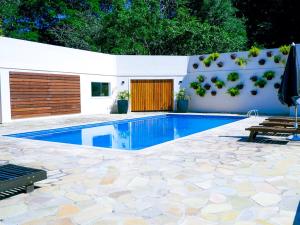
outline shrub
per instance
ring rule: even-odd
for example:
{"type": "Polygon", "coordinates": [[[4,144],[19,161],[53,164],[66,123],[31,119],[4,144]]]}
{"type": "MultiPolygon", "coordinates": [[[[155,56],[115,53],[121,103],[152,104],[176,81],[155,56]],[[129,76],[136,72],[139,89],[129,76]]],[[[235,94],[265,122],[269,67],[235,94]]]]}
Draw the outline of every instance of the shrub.
{"type": "Polygon", "coordinates": [[[282,45],[284,46],[280,46],[279,51],[284,55],[288,55],[288,54],[290,50],[290,46],[288,45],[282,45]]]}
{"type": "Polygon", "coordinates": [[[206,58],[204,57],[206,56],[202,55],[200,57],[199,55],[199,60],[202,61],[206,58]]]}
{"type": "Polygon", "coordinates": [[[242,90],[244,88],[244,84],[241,83],[236,86],[239,90],[242,90]]]}
{"type": "Polygon", "coordinates": [[[273,71],[266,71],[263,76],[265,78],[268,80],[272,80],[275,76],[275,72],[273,71]]]}
{"type": "Polygon", "coordinates": [[[261,50],[258,48],[254,46],[252,46],[249,51],[249,52],[248,56],[251,57],[257,57],[259,54],[261,50]]]}
{"type": "Polygon", "coordinates": [[[274,61],[275,63],[279,63],[281,60],[281,56],[280,55],[276,55],[275,57],[274,55],[274,61]]]}
{"type": "Polygon", "coordinates": [[[237,54],[236,53],[232,53],[230,56],[232,60],[235,60],[237,58],[237,54]]]}
{"type": "Polygon", "coordinates": [[[273,53],[272,51],[269,51],[266,53],[267,57],[272,57],[273,53]]]}
{"type": "Polygon", "coordinates": [[[190,85],[190,87],[196,90],[198,87],[199,89],[200,84],[197,82],[191,82],[190,85]]]}
{"type": "Polygon", "coordinates": [[[194,63],[193,66],[194,69],[196,69],[200,66],[196,63],[194,63]]]}
{"type": "Polygon", "coordinates": [[[217,93],[214,89],[212,92],[211,90],[211,94],[212,96],[216,96],[217,93]]]}
{"type": "Polygon", "coordinates": [[[224,81],[218,80],[215,82],[216,87],[219,89],[224,88],[222,87],[226,85],[225,84],[224,81]]]}
{"type": "Polygon", "coordinates": [[[218,67],[220,67],[220,68],[224,66],[224,63],[220,61],[220,62],[217,63],[218,67]]]}
{"type": "Polygon", "coordinates": [[[219,79],[215,76],[211,78],[211,82],[214,83],[219,79]]]}
{"type": "Polygon", "coordinates": [[[187,100],[191,97],[190,96],[186,94],[186,90],[182,88],[179,90],[180,91],[176,93],[176,100],[187,100]]]}
{"type": "Polygon", "coordinates": [[[205,89],[208,90],[212,87],[211,86],[210,84],[206,83],[204,86],[205,89]]]}
{"type": "Polygon", "coordinates": [[[263,65],[267,62],[266,61],[265,59],[261,59],[257,62],[261,65],[263,65]]]}
{"type": "Polygon", "coordinates": [[[196,88],[196,92],[199,96],[204,97],[206,93],[206,90],[204,88],[200,87],[197,89],[196,88]]]}
{"type": "Polygon", "coordinates": [[[255,86],[259,87],[260,88],[264,88],[267,83],[267,81],[265,79],[261,78],[259,79],[255,82],[255,86]]]}
{"type": "Polygon", "coordinates": [[[204,58],[203,62],[206,67],[210,67],[211,63],[211,61],[212,61],[210,57],[209,57],[205,59],[204,58]]]}
{"type": "Polygon", "coordinates": [[[280,88],[280,84],[279,83],[275,83],[274,86],[275,89],[279,89],[280,88]]]}
{"type": "Polygon", "coordinates": [[[240,90],[236,87],[232,87],[228,89],[227,92],[229,94],[233,97],[239,95],[240,94],[240,90]]]}
{"type": "Polygon", "coordinates": [[[232,81],[233,82],[239,79],[239,74],[236,72],[232,72],[228,74],[227,79],[228,81],[232,81]]]}
{"type": "Polygon", "coordinates": [[[203,83],[205,81],[205,77],[203,75],[199,75],[197,78],[200,83],[203,83]]]}
{"type": "Polygon", "coordinates": [[[127,90],[123,91],[122,91],[118,93],[117,98],[119,100],[128,100],[130,98],[130,94],[129,91],[125,91],[127,90]]]}
{"type": "Polygon", "coordinates": [[[254,82],[258,80],[258,77],[256,75],[252,75],[254,76],[250,77],[250,81],[251,80],[254,82]]]}
{"type": "Polygon", "coordinates": [[[255,96],[255,94],[256,96],[258,91],[256,90],[251,90],[251,94],[255,96]]]}
{"type": "Polygon", "coordinates": [[[211,54],[210,53],[209,58],[214,61],[215,61],[219,58],[220,54],[216,52],[211,54]]]}
{"type": "Polygon", "coordinates": [[[247,60],[245,58],[241,57],[239,59],[238,57],[235,61],[236,64],[240,66],[246,66],[247,64],[247,60]]]}

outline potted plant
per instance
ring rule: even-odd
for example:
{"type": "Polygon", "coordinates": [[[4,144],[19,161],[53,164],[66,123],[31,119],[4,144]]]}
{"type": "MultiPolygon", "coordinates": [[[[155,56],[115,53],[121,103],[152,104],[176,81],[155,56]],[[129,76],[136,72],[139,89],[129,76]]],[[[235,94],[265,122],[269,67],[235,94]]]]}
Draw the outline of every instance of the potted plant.
{"type": "Polygon", "coordinates": [[[191,82],[190,85],[190,87],[194,89],[195,90],[200,86],[198,82],[191,82]]]}
{"type": "Polygon", "coordinates": [[[288,45],[282,45],[284,46],[280,46],[279,51],[284,55],[288,55],[288,54],[290,50],[290,46],[288,45]]]}
{"type": "Polygon", "coordinates": [[[228,81],[232,81],[233,82],[238,80],[239,78],[239,74],[236,72],[232,72],[228,74],[227,79],[228,81]]]}
{"type": "Polygon", "coordinates": [[[216,52],[211,54],[210,53],[209,58],[214,61],[215,61],[219,58],[220,54],[216,52]]]}
{"type": "Polygon", "coordinates": [[[199,87],[196,91],[196,92],[199,96],[204,97],[206,93],[206,89],[202,88],[204,87],[199,87]]]}
{"type": "Polygon", "coordinates": [[[275,55],[274,57],[274,61],[275,63],[279,63],[281,60],[281,56],[279,55],[275,55]]]}
{"type": "Polygon", "coordinates": [[[255,86],[259,87],[260,88],[264,88],[267,83],[267,81],[265,79],[261,78],[259,79],[255,82],[255,86]]]}
{"type": "Polygon", "coordinates": [[[266,53],[267,57],[272,57],[273,54],[272,51],[269,51],[266,53]]]}
{"type": "Polygon", "coordinates": [[[240,94],[240,90],[236,87],[232,87],[228,89],[227,92],[227,93],[231,95],[232,97],[237,96],[240,94]]]}
{"type": "Polygon", "coordinates": [[[222,89],[224,87],[222,86],[226,86],[225,85],[224,81],[221,80],[217,80],[215,83],[215,84],[218,89],[222,89]]]}
{"type": "Polygon", "coordinates": [[[211,82],[214,83],[219,79],[215,76],[211,78],[211,82]]]}
{"type": "Polygon", "coordinates": [[[260,53],[260,49],[254,46],[252,46],[249,51],[248,57],[257,57],[259,54],[260,53]]]}
{"type": "Polygon", "coordinates": [[[275,72],[273,71],[266,71],[263,76],[265,78],[268,80],[272,80],[275,76],[275,72]]]}
{"type": "Polygon", "coordinates": [[[129,91],[125,90],[126,91],[122,91],[118,93],[117,100],[118,98],[117,103],[118,113],[121,114],[126,114],[128,111],[128,103],[130,96],[129,91]]]}
{"type": "Polygon", "coordinates": [[[180,89],[178,93],[176,93],[177,108],[177,112],[184,113],[186,113],[188,110],[188,105],[189,99],[190,97],[186,94],[186,90],[184,89],[180,89]]]}
{"type": "Polygon", "coordinates": [[[235,61],[236,64],[242,67],[246,66],[247,64],[247,60],[245,58],[241,57],[239,59],[238,57],[235,61]]]}
{"type": "Polygon", "coordinates": [[[203,62],[206,67],[210,67],[212,59],[209,57],[205,59],[204,58],[203,62]]]}
{"type": "Polygon", "coordinates": [[[199,75],[197,78],[200,83],[203,83],[205,81],[205,77],[203,75],[199,75]]]}

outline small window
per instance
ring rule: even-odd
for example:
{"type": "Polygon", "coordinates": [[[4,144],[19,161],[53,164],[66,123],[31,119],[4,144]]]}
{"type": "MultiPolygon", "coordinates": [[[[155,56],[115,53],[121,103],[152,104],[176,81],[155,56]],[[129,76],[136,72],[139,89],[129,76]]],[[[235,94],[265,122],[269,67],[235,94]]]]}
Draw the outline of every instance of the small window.
{"type": "Polygon", "coordinates": [[[109,96],[109,83],[95,82],[93,82],[91,83],[92,97],[103,96],[109,96]]]}

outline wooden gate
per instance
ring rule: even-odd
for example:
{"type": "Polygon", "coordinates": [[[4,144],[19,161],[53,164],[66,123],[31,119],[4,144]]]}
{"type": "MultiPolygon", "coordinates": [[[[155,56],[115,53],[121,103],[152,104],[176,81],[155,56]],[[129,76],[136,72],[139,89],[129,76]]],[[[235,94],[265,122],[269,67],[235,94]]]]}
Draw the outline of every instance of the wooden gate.
{"type": "Polygon", "coordinates": [[[11,110],[12,119],[21,118],[25,118],[43,116],[69,114],[80,113],[80,77],[71,75],[59,75],[47,74],[27,73],[11,72],[10,77],[11,110]]]}
{"type": "Polygon", "coordinates": [[[173,80],[131,80],[131,111],[173,111],[173,80]]]}

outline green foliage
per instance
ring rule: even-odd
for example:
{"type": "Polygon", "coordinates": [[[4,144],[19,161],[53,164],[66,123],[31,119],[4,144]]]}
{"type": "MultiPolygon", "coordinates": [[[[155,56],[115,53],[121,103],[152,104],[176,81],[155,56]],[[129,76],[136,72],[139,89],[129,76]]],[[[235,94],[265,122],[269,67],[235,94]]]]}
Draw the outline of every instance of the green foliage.
{"type": "Polygon", "coordinates": [[[236,72],[232,72],[228,74],[227,79],[228,81],[232,81],[233,82],[238,80],[239,78],[239,74],[236,72]]]}
{"type": "Polygon", "coordinates": [[[263,76],[265,78],[268,80],[272,80],[275,76],[275,72],[273,71],[266,71],[263,76]]]}
{"type": "Polygon", "coordinates": [[[218,80],[215,82],[215,86],[219,89],[223,88],[224,85],[225,87],[225,85],[224,81],[220,80],[218,80]]]}
{"type": "Polygon", "coordinates": [[[2,23],[1,18],[0,21],[0,36],[3,36],[2,23]]]}
{"type": "Polygon", "coordinates": [[[205,76],[201,75],[200,74],[197,78],[197,80],[201,83],[203,83],[205,80],[205,76]]]}
{"type": "Polygon", "coordinates": [[[237,96],[240,94],[240,89],[236,87],[232,87],[228,89],[227,92],[227,93],[231,95],[232,97],[237,96]]]}
{"type": "Polygon", "coordinates": [[[190,87],[196,90],[196,89],[200,87],[200,84],[197,82],[191,82],[190,85],[190,87]]]}
{"type": "Polygon", "coordinates": [[[261,50],[257,47],[253,46],[252,46],[249,51],[249,52],[248,56],[251,57],[257,57],[259,54],[261,50]]]}
{"type": "Polygon", "coordinates": [[[214,61],[215,61],[219,58],[220,54],[216,52],[211,54],[210,53],[209,58],[214,61]]]}
{"type": "Polygon", "coordinates": [[[255,82],[255,86],[259,87],[260,88],[264,88],[267,83],[267,81],[265,79],[261,78],[259,79],[255,82]]]}
{"type": "Polygon", "coordinates": [[[122,91],[118,93],[117,99],[120,100],[129,100],[130,96],[130,95],[129,91],[125,91],[127,90],[123,91],[122,91]]]}
{"type": "Polygon", "coordinates": [[[189,95],[187,95],[186,90],[183,88],[182,87],[179,91],[179,92],[176,93],[176,100],[189,100],[190,96],[189,98],[189,95]]]}
{"type": "Polygon", "coordinates": [[[206,93],[206,89],[202,88],[204,87],[198,87],[200,88],[196,89],[196,94],[200,95],[198,96],[204,97],[206,93]]]}
{"type": "Polygon", "coordinates": [[[279,47],[279,51],[284,55],[288,55],[288,54],[290,50],[290,45],[283,45],[279,47]]]}
{"type": "Polygon", "coordinates": [[[242,57],[238,57],[240,58],[236,58],[235,63],[240,66],[242,67],[246,66],[248,61],[244,58],[242,57]]]}
{"type": "Polygon", "coordinates": [[[131,1],[125,4],[123,0],[100,1],[96,0],[74,0],[70,1],[56,0],[51,1],[29,0],[0,0],[1,4],[0,11],[0,19],[4,20],[3,29],[5,36],[89,50],[117,54],[174,55],[194,55],[200,52],[218,52],[236,51],[246,47],[247,39],[244,19],[237,18],[235,9],[230,0],[222,0],[205,1],[202,8],[193,8],[192,4],[184,0],[166,1],[149,0],[145,1],[131,1]]]}
{"type": "Polygon", "coordinates": [[[212,59],[209,57],[208,57],[204,59],[203,62],[206,67],[209,67],[211,65],[212,59]]]}
{"type": "Polygon", "coordinates": [[[281,60],[281,56],[279,55],[275,55],[274,57],[274,61],[275,63],[279,63],[281,60]]]}

